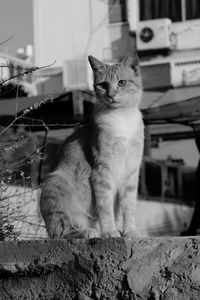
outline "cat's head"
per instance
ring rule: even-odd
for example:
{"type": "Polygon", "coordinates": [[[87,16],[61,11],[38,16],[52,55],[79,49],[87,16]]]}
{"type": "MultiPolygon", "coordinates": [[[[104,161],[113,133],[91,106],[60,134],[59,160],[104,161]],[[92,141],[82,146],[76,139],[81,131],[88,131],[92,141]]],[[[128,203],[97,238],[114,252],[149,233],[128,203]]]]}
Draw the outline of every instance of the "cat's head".
{"type": "Polygon", "coordinates": [[[129,107],[133,107],[139,104],[141,97],[142,86],[141,83],[141,77],[140,73],[139,60],[136,52],[134,50],[124,58],[121,63],[111,65],[105,64],[101,62],[92,56],[89,56],[88,58],[94,74],[94,86],[95,92],[99,101],[105,105],[111,108],[129,107]]]}

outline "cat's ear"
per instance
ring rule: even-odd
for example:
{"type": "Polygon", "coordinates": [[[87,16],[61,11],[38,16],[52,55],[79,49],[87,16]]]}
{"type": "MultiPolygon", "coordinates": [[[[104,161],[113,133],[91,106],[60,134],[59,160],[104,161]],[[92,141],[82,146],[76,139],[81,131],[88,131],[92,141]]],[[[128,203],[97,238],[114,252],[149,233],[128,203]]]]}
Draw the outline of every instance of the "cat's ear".
{"type": "Polygon", "coordinates": [[[89,57],[88,55],[88,59],[91,66],[94,72],[100,72],[104,71],[104,70],[106,66],[106,65],[94,57],[90,55],[89,57]]]}
{"type": "Polygon", "coordinates": [[[135,71],[139,71],[139,59],[136,51],[133,51],[127,55],[122,61],[121,63],[125,66],[130,68],[134,70],[135,71]]]}

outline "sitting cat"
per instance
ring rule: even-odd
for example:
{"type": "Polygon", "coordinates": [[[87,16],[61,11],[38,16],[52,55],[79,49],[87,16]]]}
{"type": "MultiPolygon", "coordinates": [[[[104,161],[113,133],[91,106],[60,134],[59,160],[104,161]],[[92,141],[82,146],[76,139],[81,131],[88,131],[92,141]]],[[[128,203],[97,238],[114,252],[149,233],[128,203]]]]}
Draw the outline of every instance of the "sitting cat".
{"type": "Polygon", "coordinates": [[[141,114],[138,107],[142,95],[139,61],[135,51],[123,59],[121,63],[110,65],[104,64],[92,56],[88,58],[94,74],[94,87],[97,98],[97,102],[90,118],[89,124],[80,128],[65,140],[58,155],[58,162],[54,172],[50,173],[42,188],[40,203],[41,212],[45,222],[48,234],[52,238],[60,238],[80,237],[87,238],[102,237],[137,236],[135,221],[138,181],[138,176],[143,150],[143,123],[141,114]]]}

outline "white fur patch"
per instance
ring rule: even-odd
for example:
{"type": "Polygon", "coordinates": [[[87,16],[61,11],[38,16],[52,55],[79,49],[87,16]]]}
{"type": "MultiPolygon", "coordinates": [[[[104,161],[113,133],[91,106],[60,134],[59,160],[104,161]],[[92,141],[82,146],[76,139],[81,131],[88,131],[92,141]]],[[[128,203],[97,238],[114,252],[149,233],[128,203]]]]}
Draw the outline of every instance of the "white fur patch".
{"type": "Polygon", "coordinates": [[[126,108],[122,108],[118,109],[114,109],[104,114],[101,114],[98,119],[97,122],[101,126],[105,126],[103,125],[109,126],[109,127],[112,131],[114,136],[118,137],[122,137],[128,140],[130,140],[134,137],[138,130],[141,123],[141,114],[139,110],[139,109],[126,108]]]}

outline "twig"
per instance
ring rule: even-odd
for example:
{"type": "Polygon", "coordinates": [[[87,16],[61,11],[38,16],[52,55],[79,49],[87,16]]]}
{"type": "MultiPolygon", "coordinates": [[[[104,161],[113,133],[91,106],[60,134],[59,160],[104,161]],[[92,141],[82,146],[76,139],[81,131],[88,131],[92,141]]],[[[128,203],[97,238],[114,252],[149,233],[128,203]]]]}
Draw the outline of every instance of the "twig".
{"type": "Polygon", "coordinates": [[[9,41],[15,37],[13,36],[9,38],[0,43],[0,47],[1,46],[9,41]]]}
{"type": "Polygon", "coordinates": [[[6,79],[0,83],[0,87],[1,86],[7,82],[13,79],[18,78],[31,73],[35,71],[40,70],[45,68],[50,67],[55,64],[56,61],[52,62],[54,63],[45,66],[39,67],[34,67],[27,69],[25,69],[25,71],[21,73],[14,75],[6,79]]]}
{"type": "MultiPolygon", "coordinates": [[[[5,68],[17,70],[19,70],[19,67],[18,66],[10,65],[0,65],[0,67],[5,68]]],[[[21,71],[28,71],[32,68],[20,68],[21,71]]]]}
{"type": "MultiPolygon", "coordinates": [[[[46,131],[49,131],[49,127],[47,125],[42,119],[38,119],[26,117],[22,117],[22,119],[29,120],[33,122],[33,121],[38,122],[42,124],[46,131]]],[[[40,124],[39,126],[41,126],[40,124]]],[[[29,125],[30,127],[30,124],[29,125]]]]}
{"type": "MultiPolygon", "coordinates": [[[[10,152],[11,151],[15,150],[21,147],[22,147],[22,145],[26,143],[30,138],[28,137],[21,137],[21,138],[17,140],[11,141],[10,140],[9,145],[6,145],[5,145],[3,149],[0,149],[0,155],[6,153],[10,152]]],[[[6,142],[2,141],[2,143],[6,144],[6,143],[6,142]]],[[[7,144],[8,144],[8,143],[7,141],[7,144]]]]}
{"type": "Polygon", "coordinates": [[[31,193],[34,191],[36,191],[40,189],[40,186],[39,185],[35,187],[30,188],[32,189],[30,190],[26,190],[23,192],[16,193],[9,196],[4,196],[3,199],[0,199],[0,202],[2,202],[8,199],[10,199],[14,197],[18,197],[26,194],[31,193]]]}
{"type": "Polygon", "coordinates": [[[52,102],[55,99],[60,95],[63,93],[59,93],[55,95],[53,96],[55,97],[49,96],[45,97],[44,101],[38,102],[32,106],[24,110],[21,115],[17,116],[9,125],[0,132],[0,136],[2,134],[8,129],[18,120],[22,118],[28,113],[33,110],[36,110],[37,109],[42,105],[48,102],[52,102]]]}
{"type": "MultiPolygon", "coordinates": [[[[17,170],[18,168],[23,166],[27,166],[27,165],[32,163],[35,158],[36,161],[37,157],[37,155],[36,158],[32,156],[36,155],[40,154],[40,151],[44,149],[49,143],[50,142],[48,142],[44,144],[40,147],[35,150],[31,153],[30,153],[29,157],[26,157],[21,160],[15,165],[11,166],[13,172],[15,171],[22,172],[17,170]],[[30,159],[32,160],[25,163],[22,163],[29,159],[30,159]],[[32,159],[30,158],[33,157],[32,159]]],[[[9,170],[11,169],[9,167],[7,170],[4,171],[0,171],[0,175],[3,174],[8,173],[8,169],[9,170]]]]}
{"type": "Polygon", "coordinates": [[[18,100],[19,96],[18,98],[19,92],[19,85],[17,85],[16,98],[15,112],[15,119],[17,117],[18,107],[18,100]]]}

